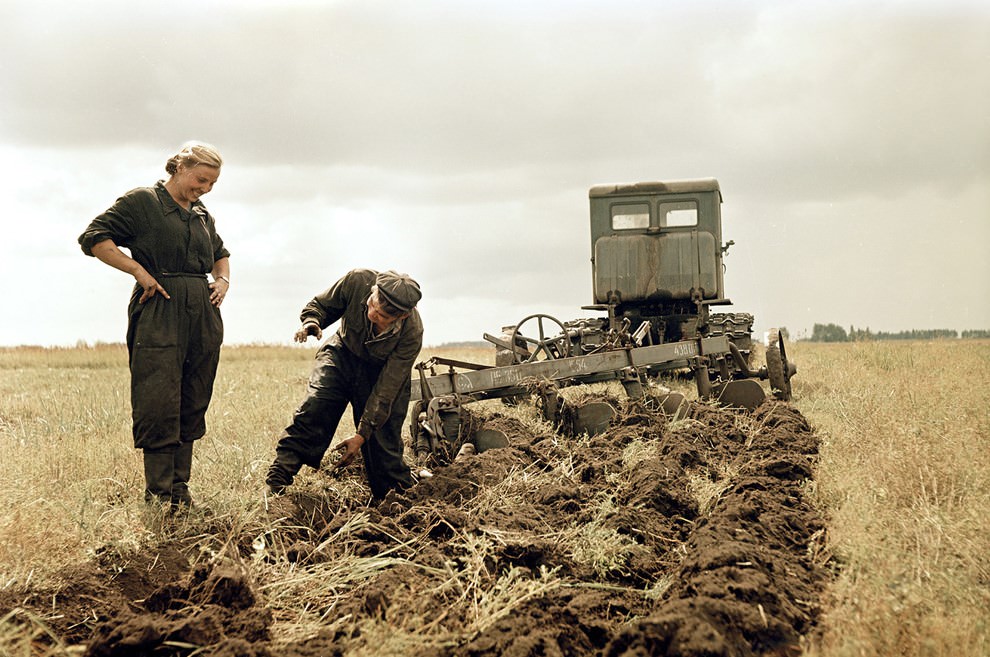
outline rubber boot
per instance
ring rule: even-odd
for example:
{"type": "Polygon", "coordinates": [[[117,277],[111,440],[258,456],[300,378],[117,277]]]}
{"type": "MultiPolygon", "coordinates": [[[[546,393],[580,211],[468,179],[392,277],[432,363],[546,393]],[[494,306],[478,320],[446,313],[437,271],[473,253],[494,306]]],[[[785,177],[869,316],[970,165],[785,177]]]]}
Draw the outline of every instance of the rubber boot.
{"type": "Polygon", "coordinates": [[[144,450],[144,468],[146,485],[145,494],[145,502],[150,504],[156,502],[167,504],[171,504],[172,490],[174,475],[174,467],[175,447],[160,449],[144,450]]]}
{"type": "Polygon", "coordinates": [[[297,455],[293,452],[285,450],[276,450],[276,458],[269,468],[266,480],[269,490],[272,495],[280,495],[284,493],[287,486],[291,485],[295,476],[301,468],[303,464],[297,455]]]}
{"type": "Polygon", "coordinates": [[[190,508],[193,504],[192,498],[189,492],[188,485],[191,474],[193,449],[194,442],[181,442],[175,452],[173,477],[171,491],[172,506],[190,508]]]}

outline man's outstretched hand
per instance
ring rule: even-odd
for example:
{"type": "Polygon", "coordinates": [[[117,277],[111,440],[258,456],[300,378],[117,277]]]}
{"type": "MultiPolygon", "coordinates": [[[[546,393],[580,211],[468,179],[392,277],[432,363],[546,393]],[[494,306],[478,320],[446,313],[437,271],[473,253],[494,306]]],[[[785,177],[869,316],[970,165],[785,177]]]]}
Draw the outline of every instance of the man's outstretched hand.
{"type": "Polygon", "coordinates": [[[310,335],[315,336],[318,340],[322,338],[322,330],[315,322],[306,322],[298,329],[294,336],[294,340],[299,343],[304,343],[310,335]]]}
{"type": "Polygon", "coordinates": [[[354,436],[341,442],[335,449],[344,452],[333,469],[336,471],[349,466],[361,452],[361,448],[365,442],[365,438],[359,434],[355,434],[354,436]]]}

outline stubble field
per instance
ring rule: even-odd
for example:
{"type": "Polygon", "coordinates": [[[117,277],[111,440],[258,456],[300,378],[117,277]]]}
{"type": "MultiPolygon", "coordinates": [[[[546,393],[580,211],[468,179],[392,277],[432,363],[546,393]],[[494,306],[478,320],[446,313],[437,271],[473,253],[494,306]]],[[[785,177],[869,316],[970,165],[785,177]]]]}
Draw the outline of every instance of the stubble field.
{"type": "MultiPolygon", "coordinates": [[[[140,455],[130,447],[126,352],[120,346],[68,349],[7,349],[0,351],[0,495],[0,654],[5,655],[843,655],[985,655],[990,653],[990,454],[990,342],[949,341],[926,343],[792,344],[788,353],[800,366],[792,404],[768,403],[752,414],[692,404],[689,415],[674,421],[629,405],[609,386],[566,392],[613,400],[620,417],[603,435],[568,437],[544,422],[530,405],[476,404],[481,414],[508,431],[511,447],[465,458],[380,505],[370,506],[359,467],[336,476],[307,470],[287,497],[266,500],[262,483],[275,440],[303,393],[314,350],[283,347],[226,347],[205,438],[196,447],[192,485],[198,509],[171,521],[145,510],[140,455]]],[[[488,352],[444,354],[474,361],[491,359],[488,352]]]]}

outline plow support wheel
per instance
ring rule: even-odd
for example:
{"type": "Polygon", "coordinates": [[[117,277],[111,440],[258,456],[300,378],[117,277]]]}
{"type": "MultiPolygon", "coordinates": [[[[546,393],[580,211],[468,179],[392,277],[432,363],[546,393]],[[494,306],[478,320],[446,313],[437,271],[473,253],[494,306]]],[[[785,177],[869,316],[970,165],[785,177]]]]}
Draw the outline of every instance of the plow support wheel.
{"type": "Polygon", "coordinates": [[[791,369],[787,361],[783,337],[780,331],[774,327],[769,333],[768,344],[766,350],[766,360],[768,376],[774,396],[778,399],[784,401],[789,401],[791,397],[791,387],[790,383],[791,369]]]}

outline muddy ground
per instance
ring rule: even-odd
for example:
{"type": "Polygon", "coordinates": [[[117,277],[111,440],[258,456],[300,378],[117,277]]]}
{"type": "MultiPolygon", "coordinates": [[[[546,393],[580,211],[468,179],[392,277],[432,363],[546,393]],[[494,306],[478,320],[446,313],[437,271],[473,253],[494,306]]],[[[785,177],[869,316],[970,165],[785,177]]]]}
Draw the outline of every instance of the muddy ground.
{"type": "MultiPolygon", "coordinates": [[[[624,412],[604,434],[572,439],[552,432],[537,433],[510,419],[494,418],[508,428],[511,446],[460,459],[374,508],[301,494],[285,496],[283,543],[293,546],[278,557],[316,568],[344,555],[386,553],[401,556],[405,564],[382,570],[340,594],[333,618],[371,618],[408,630],[415,614],[433,609],[436,641],[421,643],[406,654],[479,657],[576,655],[631,656],[651,655],[702,656],[796,655],[815,627],[826,579],[823,518],[805,495],[813,479],[819,440],[800,413],[788,404],[769,401],[753,412],[722,410],[696,403],[690,406],[690,418],[671,425],[663,415],[639,410],[624,412]],[[496,549],[486,557],[485,572],[493,578],[511,571],[525,577],[552,570],[566,584],[529,597],[479,631],[466,632],[458,625],[456,601],[431,573],[468,560],[461,537],[500,536],[496,549]],[[615,568],[592,568],[556,539],[555,529],[602,521],[599,503],[605,496],[614,504],[604,523],[634,547],[615,568]],[[472,504],[482,490],[526,468],[538,474],[567,451],[573,475],[552,479],[506,506],[472,504]],[[620,478],[624,448],[645,437],[649,449],[634,468],[620,478]],[[364,528],[339,545],[325,541],[359,513],[368,515],[364,528]]],[[[65,576],[69,584],[60,590],[31,592],[0,600],[0,607],[32,610],[51,619],[53,607],[60,613],[48,624],[54,636],[92,656],[191,655],[234,657],[375,654],[359,627],[340,622],[303,640],[289,640],[273,629],[285,613],[266,598],[265,587],[252,580],[249,563],[252,536],[244,536],[239,558],[205,560],[188,552],[182,542],[164,542],[141,554],[104,553],[65,576]]]]}

